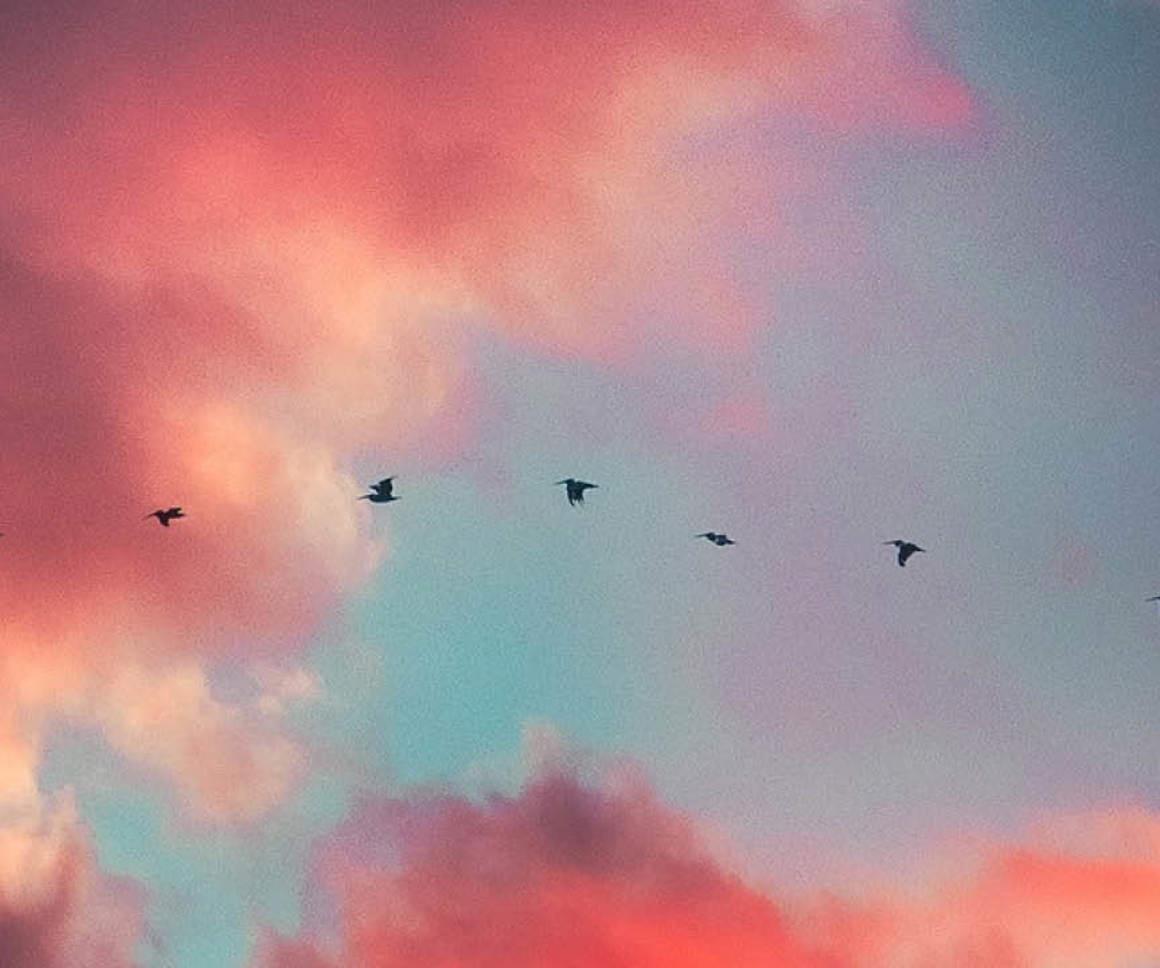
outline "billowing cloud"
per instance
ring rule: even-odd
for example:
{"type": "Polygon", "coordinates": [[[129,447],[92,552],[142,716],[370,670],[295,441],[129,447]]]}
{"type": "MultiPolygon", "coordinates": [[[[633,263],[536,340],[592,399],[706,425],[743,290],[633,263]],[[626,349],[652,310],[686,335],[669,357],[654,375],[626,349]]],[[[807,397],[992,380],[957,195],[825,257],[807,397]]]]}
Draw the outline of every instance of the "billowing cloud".
{"type": "MultiPolygon", "coordinates": [[[[794,937],[777,906],[718,865],[700,846],[692,823],[658,805],[647,790],[629,781],[622,789],[588,787],[563,774],[549,773],[531,782],[517,798],[495,797],[481,804],[452,797],[368,801],[336,835],[319,860],[320,879],[337,897],[340,944],[335,963],[354,968],[412,965],[447,966],[631,966],[823,965],[794,937]]],[[[303,949],[272,944],[265,968],[289,968],[303,949]]]]}
{"type": "Polygon", "coordinates": [[[8,811],[0,825],[0,963],[7,968],[128,968],[136,963],[135,949],[144,932],[142,899],[137,889],[127,882],[105,877],[96,870],[84,838],[67,801],[50,808],[31,807],[14,816],[8,811]]]}
{"type": "Polygon", "coordinates": [[[220,822],[243,821],[258,817],[281,801],[302,774],[305,764],[305,752],[278,729],[286,700],[305,697],[303,682],[291,674],[258,694],[251,704],[226,704],[214,696],[201,666],[186,663],[167,670],[132,668],[122,670],[89,702],[112,747],[131,759],[171,779],[193,817],[220,822]]]}
{"type": "MultiPolygon", "coordinates": [[[[920,891],[906,886],[870,898],[844,899],[840,884],[829,898],[779,900],[740,876],[709,847],[693,821],[665,807],[639,781],[611,775],[589,784],[569,773],[547,767],[516,796],[473,801],[437,795],[367,800],[321,849],[317,864],[318,884],[335,905],[333,923],[317,927],[318,938],[270,939],[258,959],[261,968],[439,966],[478,968],[585,965],[594,968],[730,968],[739,964],[779,968],[889,968],[903,965],[1043,968],[1066,963],[1115,968],[1160,957],[1160,818],[1143,810],[1118,810],[1055,821],[1044,835],[1020,844],[982,843],[950,864],[958,873],[920,891]]],[[[308,915],[308,924],[325,920],[322,904],[308,915]]]]}
{"type": "MultiPolygon", "coordinates": [[[[920,53],[894,3],[822,4],[736,0],[586,4],[514,2],[177,3],[143,17],[137,4],[106,2],[5,4],[0,28],[0,196],[5,212],[0,229],[0,528],[5,529],[1,697],[31,737],[46,713],[82,702],[121,667],[166,670],[232,652],[275,654],[298,647],[332,605],[364,579],[384,553],[347,463],[439,462],[461,451],[477,416],[469,345],[476,326],[549,352],[618,360],[644,352],[660,336],[697,346],[736,347],[762,318],[721,242],[739,232],[797,242],[776,216],[779,193],[800,191],[813,164],[782,151],[775,163],[729,137],[741,117],[803,117],[822,129],[890,126],[935,131],[961,123],[972,110],[964,90],[920,53]],[[165,531],[141,515],[175,503],[189,515],[165,531]]],[[[162,728],[165,741],[96,713],[120,745],[145,742],[144,761],[172,761],[185,725],[162,728]]],[[[216,708],[199,700],[178,703],[173,716],[208,715],[202,735],[220,735],[216,708]]],[[[209,742],[204,757],[236,746],[209,742]]],[[[159,672],[158,696],[174,685],[159,672]]]]}

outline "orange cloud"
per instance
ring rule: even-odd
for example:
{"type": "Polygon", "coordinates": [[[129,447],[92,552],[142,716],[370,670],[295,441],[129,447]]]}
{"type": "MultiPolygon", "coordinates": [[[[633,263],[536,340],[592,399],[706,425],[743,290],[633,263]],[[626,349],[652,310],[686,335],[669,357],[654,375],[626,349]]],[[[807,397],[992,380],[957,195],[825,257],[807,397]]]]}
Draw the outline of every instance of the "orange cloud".
{"type": "Polygon", "coordinates": [[[992,963],[1044,968],[1068,963],[1100,968],[1119,968],[1160,958],[1160,816],[1136,808],[1058,818],[1044,826],[1046,834],[1026,844],[997,844],[985,849],[972,879],[947,889],[941,899],[913,910],[894,911],[887,919],[895,922],[885,935],[879,963],[892,964],[906,956],[935,965],[969,964],[971,952],[1003,952],[1004,961],[992,963]]]}

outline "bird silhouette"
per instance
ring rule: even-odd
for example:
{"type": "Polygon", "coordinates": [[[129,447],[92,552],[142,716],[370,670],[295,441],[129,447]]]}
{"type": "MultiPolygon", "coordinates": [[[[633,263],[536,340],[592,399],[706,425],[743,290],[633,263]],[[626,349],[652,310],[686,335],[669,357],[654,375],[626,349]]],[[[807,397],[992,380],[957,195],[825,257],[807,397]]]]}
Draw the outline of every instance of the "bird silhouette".
{"type": "Polygon", "coordinates": [[[573,506],[577,504],[584,505],[584,490],[598,487],[598,485],[571,478],[559,481],[555,482],[556,486],[562,484],[566,486],[566,494],[569,504],[573,506]]]}
{"type": "Polygon", "coordinates": [[[1145,600],[1148,602],[1160,602],[1160,595],[1154,596],[1145,600]]]}
{"type": "Polygon", "coordinates": [[[718,546],[733,545],[737,543],[731,539],[724,533],[718,533],[710,531],[696,535],[699,538],[705,538],[711,542],[718,546]]]}
{"type": "Polygon", "coordinates": [[[386,503],[395,500],[399,500],[398,496],[393,494],[393,483],[394,477],[388,477],[376,483],[368,485],[371,489],[371,493],[360,496],[360,499],[366,499],[374,503],[386,503]]]}
{"type": "Polygon", "coordinates": [[[161,525],[168,528],[170,520],[181,518],[185,516],[182,511],[182,507],[171,507],[163,510],[159,509],[145,515],[145,519],[152,517],[156,517],[161,525]]]}
{"type": "Polygon", "coordinates": [[[883,544],[896,546],[898,550],[897,560],[900,567],[905,567],[906,561],[916,552],[924,552],[926,550],[913,543],[899,539],[895,540],[883,542],[883,544]]]}

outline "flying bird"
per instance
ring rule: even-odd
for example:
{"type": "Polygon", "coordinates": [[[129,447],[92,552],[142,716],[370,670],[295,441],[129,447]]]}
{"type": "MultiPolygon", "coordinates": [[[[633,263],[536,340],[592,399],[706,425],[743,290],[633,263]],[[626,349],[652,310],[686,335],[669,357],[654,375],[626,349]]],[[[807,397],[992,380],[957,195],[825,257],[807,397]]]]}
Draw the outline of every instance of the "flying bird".
{"type": "Polygon", "coordinates": [[[895,540],[883,542],[883,544],[896,546],[898,550],[897,560],[900,567],[905,567],[906,562],[915,552],[924,552],[926,550],[913,543],[899,539],[895,540]]]}
{"type": "Polygon", "coordinates": [[[1154,596],[1145,600],[1148,602],[1160,602],[1160,595],[1154,596]]]}
{"type": "Polygon", "coordinates": [[[699,538],[705,538],[711,542],[718,546],[733,545],[737,543],[731,539],[724,533],[718,533],[710,531],[696,535],[699,538]]]}
{"type": "Polygon", "coordinates": [[[360,496],[360,499],[365,499],[369,500],[373,503],[385,503],[400,499],[393,492],[393,483],[394,477],[388,477],[376,483],[368,485],[371,489],[371,493],[360,496]]]}
{"type": "Polygon", "coordinates": [[[145,515],[145,519],[152,517],[156,517],[161,525],[168,528],[170,520],[181,518],[185,516],[182,511],[182,507],[171,507],[167,509],[159,509],[145,515]]]}
{"type": "Polygon", "coordinates": [[[556,486],[562,484],[566,486],[566,494],[569,504],[573,506],[577,504],[584,505],[584,490],[598,487],[598,485],[571,478],[559,481],[555,482],[556,486]]]}

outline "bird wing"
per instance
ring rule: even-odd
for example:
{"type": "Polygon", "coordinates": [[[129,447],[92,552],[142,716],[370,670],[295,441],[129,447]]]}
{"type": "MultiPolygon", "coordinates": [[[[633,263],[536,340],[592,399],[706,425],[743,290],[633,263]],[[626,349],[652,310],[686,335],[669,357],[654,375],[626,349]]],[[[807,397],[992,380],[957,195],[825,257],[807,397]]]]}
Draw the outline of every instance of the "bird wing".
{"type": "Polygon", "coordinates": [[[898,559],[899,564],[904,566],[906,561],[910,557],[916,552],[925,550],[914,544],[905,544],[899,547],[898,559]]]}

